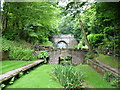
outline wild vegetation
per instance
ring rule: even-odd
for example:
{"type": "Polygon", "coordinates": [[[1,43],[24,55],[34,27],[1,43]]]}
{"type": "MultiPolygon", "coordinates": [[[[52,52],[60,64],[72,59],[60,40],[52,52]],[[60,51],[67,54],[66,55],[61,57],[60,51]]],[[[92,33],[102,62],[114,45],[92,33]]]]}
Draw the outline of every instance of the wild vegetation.
{"type": "MultiPolygon", "coordinates": [[[[47,63],[47,59],[50,55],[45,51],[41,51],[36,54],[35,53],[34,45],[43,46],[49,46],[53,48],[54,44],[52,42],[52,36],[58,34],[73,34],[78,41],[78,45],[71,48],[79,49],[83,50],[84,49],[90,50],[86,55],[87,58],[96,60],[96,59],[110,66],[115,68],[119,68],[118,63],[120,61],[115,59],[120,57],[120,35],[119,37],[120,29],[120,17],[119,19],[120,13],[120,2],[92,2],[94,3],[86,2],[66,2],[66,6],[62,5],[60,7],[59,2],[4,2],[1,11],[2,18],[1,19],[0,30],[1,28],[0,37],[0,41],[2,44],[1,48],[1,52],[8,52],[8,60],[16,60],[14,61],[4,61],[0,62],[0,64],[3,63],[2,67],[0,67],[3,71],[0,74],[2,74],[14,69],[18,68],[24,65],[26,65],[32,62],[32,60],[44,59],[46,61],[43,63],[47,63]],[[19,61],[23,59],[25,61],[19,61]]],[[[12,78],[11,85],[6,88],[10,88],[39,88],[82,88],[86,87],[93,88],[108,88],[119,87],[118,82],[120,82],[119,77],[114,76],[107,72],[103,79],[100,75],[87,65],[71,66],[71,61],[67,61],[67,64],[65,58],[64,60],[60,62],[68,66],[56,65],[43,65],[34,70],[27,75],[22,77],[18,81],[13,84],[14,80],[14,77],[12,78]],[[110,77],[115,77],[111,85],[106,81],[110,81],[110,77]],[[50,68],[54,66],[54,70],[50,68]],[[84,79],[83,77],[84,74],[84,79]]]]}
{"type": "Polygon", "coordinates": [[[59,16],[60,11],[58,7],[57,7],[55,3],[49,2],[26,2],[5,2],[3,7],[2,16],[2,24],[3,26],[2,31],[1,31],[3,36],[9,40],[17,40],[21,39],[25,40],[25,41],[33,44],[37,43],[41,43],[45,42],[49,40],[48,38],[52,36],[56,31],[57,33],[57,23],[59,19],[58,14],[59,16]]]}
{"type": "Polygon", "coordinates": [[[85,38],[82,31],[80,24],[78,19],[81,19],[82,23],[83,23],[84,29],[90,45],[94,50],[95,48],[101,51],[104,51],[105,48],[109,48],[109,51],[115,56],[119,56],[120,54],[119,49],[120,47],[119,42],[120,44],[119,33],[120,29],[119,25],[120,21],[119,16],[120,15],[119,11],[120,3],[118,2],[102,2],[90,3],[74,2],[70,2],[65,8],[63,14],[65,11],[65,15],[62,19],[62,20],[59,25],[59,29],[60,29],[62,34],[66,34],[70,33],[74,34],[79,43],[78,48],[81,48],[86,45],[85,38]],[[79,7],[85,7],[80,9],[79,7]]]}
{"type": "Polygon", "coordinates": [[[8,52],[9,53],[9,57],[8,55],[9,59],[14,60],[14,59],[17,60],[25,60],[26,61],[31,60],[35,60],[38,58],[33,55],[34,49],[31,48],[31,44],[27,43],[24,41],[16,42],[18,41],[11,41],[4,38],[0,38],[2,41],[2,49],[4,52],[8,52]],[[21,45],[22,44],[24,45],[21,45]]]}
{"type": "Polygon", "coordinates": [[[77,48],[79,49],[83,47],[87,48],[88,47],[93,53],[92,48],[102,51],[100,50],[104,51],[105,48],[109,48],[109,52],[113,55],[115,56],[119,56],[119,47],[120,49],[119,41],[120,43],[119,34],[119,29],[120,29],[119,25],[120,21],[119,16],[119,2],[107,2],[109,3],[103,2],[90,3],[82,2],[70,2],[65,6],[64,7],[60,6],[53,2],[33,2],[35,3],[27,2],[5,2],[3,6],[2,16],[2,26],[3,26],[1,30],[2,36],[6,38],[8,40],[12,40],[17,41],[24,40],[32,44],[41,44],[46,45],[43,43],[49,42],[49,40],[51,40],[52,35],[60,33],[63,34],[68,34],[70,33],[74,35],[80,44],[78,44],[77,48]],[[63,17],[62,18],[62,19],[59,18],[63,17]]]}

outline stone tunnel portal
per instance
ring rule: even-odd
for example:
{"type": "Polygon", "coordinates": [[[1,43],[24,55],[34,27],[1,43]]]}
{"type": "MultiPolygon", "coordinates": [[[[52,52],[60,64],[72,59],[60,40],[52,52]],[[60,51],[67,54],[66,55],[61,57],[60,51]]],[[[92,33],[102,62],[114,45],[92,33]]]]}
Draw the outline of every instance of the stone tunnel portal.
{"type": "Polygon", "coordinates": [[[56,47],[69,48],[70,48],[78,44],[78,43],[75,38],[74,35],[70,34],[63,34],[59,35],[54,35],[52,39],[53,43],[54,41],[54,46],[56,47]],[[61,44],[62,44],[62,45],[61,46],[61,44]]]}
{"type": "Polygon", "coordinates": [[[68,46],[66,42],[64,41],[59,41],[57,44],[57,48],[61,48],[59,49],[64,48],[68,48],[68,46]]]}

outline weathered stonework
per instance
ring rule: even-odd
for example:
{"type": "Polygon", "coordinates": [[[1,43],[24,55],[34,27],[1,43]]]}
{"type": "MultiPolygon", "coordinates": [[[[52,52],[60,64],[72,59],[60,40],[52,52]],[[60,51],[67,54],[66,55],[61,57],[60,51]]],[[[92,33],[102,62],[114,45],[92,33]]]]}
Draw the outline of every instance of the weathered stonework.
{"type": "Polygon", "coordinates": [[[53,50],[49,50],[48,52],[50,55],[49,60],[49,64],[59,64],[59,57],[66,56],[71,56],[72,58],[72,64],[76,65],[84,63],[83,62],[85,57],[84,52],[85,51],[80,51],[73,49],[51,49],[53,50]]]}
{"type": "MultiPolygon", "coordinates": [[[[52,40],[53,40],[55,48],[60,42],[64,42],[67,46],[67,47],[63,49],[62,47],[62,49],[58,48],[56,49],[50,48],[46,49],[48,48],[44,49],[46,48],[42,49],[43,48],[36,50],[37,52],[36,53],[40,51],[40,50],[44,50],[48,52],[50,56],[49,55],[49,59],[48,63],[51,64],[59,64],[59,57],[67,56],[71,56],[72,58],[72,64],[79,65],[77,64],[82,64],[84,60],[85,56],[85,52],[84,51],[72,49],[73,46],[78,44],[77,43],[77,42],[75,38],[74,39],[74,35],[70,34],[66,34],[62,35],[63,34],[59,35],[54,35],[52,40]]],[[[37,47],[35,48],[39,48],[41,47],[37,47]]]]}
{"type": "Polygon", "coordinates": [[[75,38],[74,39],[74,35],[70,34],[63,34],[65,35],[62,34],[60,35],[54,35],[52,39],[54,43],[54,46],[57,46],[58,43],[61,42],[61,41],[66,43],[68,47],[66,48],[70,48],[74,46],[75,45],[77,45],[77,42],[75,38]]]}

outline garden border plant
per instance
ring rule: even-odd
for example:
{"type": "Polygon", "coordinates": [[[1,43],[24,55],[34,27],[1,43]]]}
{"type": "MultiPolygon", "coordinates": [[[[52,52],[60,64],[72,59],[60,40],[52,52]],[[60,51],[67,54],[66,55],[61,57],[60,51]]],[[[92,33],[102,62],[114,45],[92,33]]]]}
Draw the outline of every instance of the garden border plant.
{"type": "Polygon", "coordinates": [[[76,69],[71,65],[61,66],[63,65],[57,65],[59,66],[55,66],[52,71],[51,74],[52,78],[58,81],[59,81],[59,82],[63,87],[64,88],[80,88],[85,86],[82,85],[84,80],[82,79],[84,79],[83,75],[80,71],[76,69]]]}
{"type": "Polygon", "coordinates": [[[49,57],[49,53],[46,51],[40,51],[39,53],[38,51],[37,58],[44,59],[44,63],[47,63],[47,58],[49,57]]]}

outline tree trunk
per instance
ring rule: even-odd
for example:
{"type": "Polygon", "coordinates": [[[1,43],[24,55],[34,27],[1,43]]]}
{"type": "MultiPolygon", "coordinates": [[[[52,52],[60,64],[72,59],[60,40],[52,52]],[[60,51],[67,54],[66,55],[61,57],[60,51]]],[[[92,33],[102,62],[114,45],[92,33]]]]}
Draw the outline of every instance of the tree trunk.
{"type": "Polygon", "coordinates": [[[86,32],[85,32],[83,24],[81,20],[79,20],[80,25],[84,36],[85,42],[88,47],[91,54],[94,55],[94,53],[90,45],[86,35],[86,32]]]}

